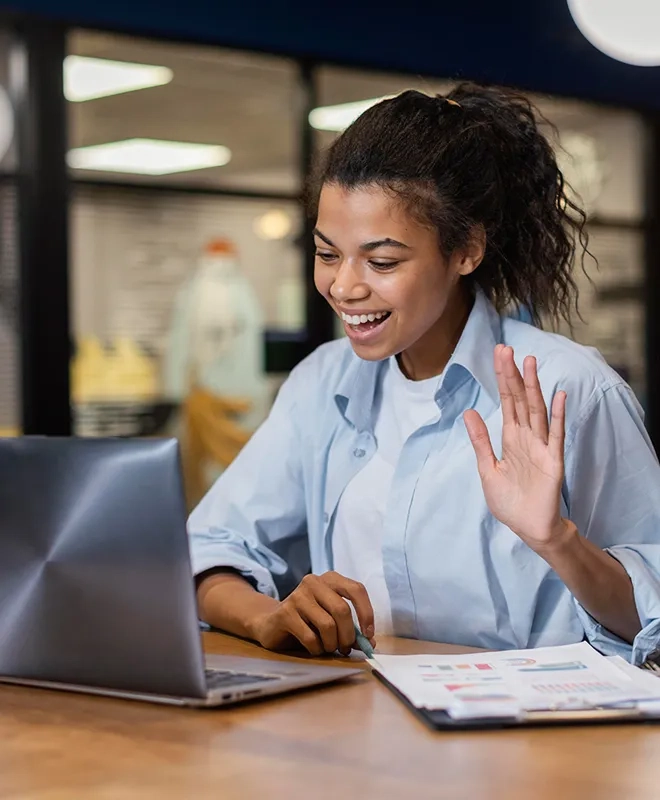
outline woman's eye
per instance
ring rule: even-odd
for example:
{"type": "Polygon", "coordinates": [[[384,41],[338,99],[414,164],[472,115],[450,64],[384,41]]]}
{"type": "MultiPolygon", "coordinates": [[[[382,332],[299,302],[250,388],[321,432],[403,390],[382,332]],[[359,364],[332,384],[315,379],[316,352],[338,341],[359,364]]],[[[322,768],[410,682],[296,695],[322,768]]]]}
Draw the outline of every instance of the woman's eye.
{"type": "Polygon", "coordinates": [[[336,254],[331,253],[323,251],[316,250],[315,256],[328,264],[333,261],[337,258],[336,254]]]}
{"type": "Polygon", "coordinates": [[[370,265],[376,269],[381,270],[386,270],[398,266],[396,265],[401,262],[395,261],[378,261],[370,260],[370,265]]]}

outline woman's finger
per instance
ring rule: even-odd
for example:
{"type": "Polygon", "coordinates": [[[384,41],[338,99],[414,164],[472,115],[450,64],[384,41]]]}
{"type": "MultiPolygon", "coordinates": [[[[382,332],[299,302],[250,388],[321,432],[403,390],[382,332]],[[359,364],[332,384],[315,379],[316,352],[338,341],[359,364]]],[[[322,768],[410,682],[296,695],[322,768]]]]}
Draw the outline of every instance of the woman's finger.
{"type": "Polygon", "coordinates": [[[554,394],[551,409],[551,418],[549,432],[548,443],[551,454],[556,460],[564,459],[565,417],[566,393],[563,391],[559,391],[554,394]]]}
{"type": "Polygon", "coordinates": [[[512,395],[518,423],[521,427],[530,428],[530,423],[529,410],[524,382],[522,377],[514,360],[514,353],[512,347],[506,347],[502,353],[503,369],[508,389],[512,395]]]}
{"type": "Polygon", "coordinates": [[[336,647],[343,651],[351,648],[356,639],[352,612],[346,600],[332,588],[328,585],[322,576],[314,585],[313,589],[316,602],[333,621],[337,643],[336,647]]]}
{"type": "Polygon", "coordinates": [[[541,389],[538,377],[536,360],[533,356],[529,356],[524,359],[523,366],[524,381],[529,411],[530,422],[533,433],[545,443],[548,443],[548,424],[547,409],[541,389]]]}
{"type": "Polygon", "coordinates": [[[337,626],[335,619],[318,602],[310,601],[298,610],[302,618],[310,627],[316,631],[321,640],[324,652],[328,653],[332,653],[339,649],[340,644],[337,626]]]}
{"type": "Polygon", "coordinates": [[[310,627],[304,619],[300,615],[299,610],[295,607],[291,607],[284,623],[285,629],[312,655],[316,656],[321,655],[324,651],[324,645],[318,633],[310,627]]]}
{"type": "Polygon", "coordinates": [[[375,632],[373,608],[365,587],[360,583],[334,572],[327,572],[322,577],[326,584],[342,597],[350,600],[354,607],[358,618],[361,632],[369,639],[373,637],[375,632]]]}
{"type": "Polygon", "coordinates": [[[495,456],[488,431],[484,421],[477,411],[469,410],[464,413],[464,420],[469,437],[476,455],[479,474],[483,480],[494,470],[497,465],[497,460],[495,456]]]}
{"type": "Polygon", "coordinates": [[[496,375],[501,404],[504,426],[510,426],[517,423],[517,418],[513,396],[508,386],[504,372],[504,364],[502,359],[505,346],[499,343],[495,348],[494,353],[494,367],[496,375]]]}

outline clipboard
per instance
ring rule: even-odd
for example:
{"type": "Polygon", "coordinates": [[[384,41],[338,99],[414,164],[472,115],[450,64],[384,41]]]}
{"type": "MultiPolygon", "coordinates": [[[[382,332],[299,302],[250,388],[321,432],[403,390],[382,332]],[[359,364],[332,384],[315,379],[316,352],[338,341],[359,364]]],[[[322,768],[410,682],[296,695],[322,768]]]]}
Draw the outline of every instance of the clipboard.
{"type": "Polygon", "coordinates": [[[650,714],[635,708],[616,709],[606,708],[548,711],[526,711],[523,716],[511,717],[497,717],[454,719],[445,710],[431,710],[416,706],[377,670],[372,670],[372,674],[400,700],[428,727],[433,730],[467,731],[472,730],[497,730],[524,727],[542,727],[566,725],[628,724],[632,723],[651,724],[660,722],[660,710],[655,714],[650,714]]]}

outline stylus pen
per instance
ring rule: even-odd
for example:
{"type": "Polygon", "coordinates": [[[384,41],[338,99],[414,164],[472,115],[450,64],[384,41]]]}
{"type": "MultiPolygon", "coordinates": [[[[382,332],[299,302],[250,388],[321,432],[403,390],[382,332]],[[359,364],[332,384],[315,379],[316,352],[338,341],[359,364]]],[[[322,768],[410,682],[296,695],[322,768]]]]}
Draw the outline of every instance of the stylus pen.
{"type": "Polygon", "coordinates": [[[360,650],[365,654],[368,659],[374,659],[374,650],[369,641],[361,632],[357,625],[354,625],[355,632],[356,636],[356,643],[360,650]]]}

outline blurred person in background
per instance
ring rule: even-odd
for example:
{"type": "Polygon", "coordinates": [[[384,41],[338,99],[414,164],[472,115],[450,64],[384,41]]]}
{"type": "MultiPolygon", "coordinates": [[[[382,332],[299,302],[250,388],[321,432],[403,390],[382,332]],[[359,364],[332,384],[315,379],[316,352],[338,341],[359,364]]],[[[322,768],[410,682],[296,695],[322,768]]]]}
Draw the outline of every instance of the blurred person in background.
{"type": "Polygon", "coordinates": [[[464,85],[442,98],[409,91],[371,107],[337,139],[329,151],[310,202],[316,221],[315,285],[343,321],[347,338],[324,345],[294,369],[282,388],[270,416],[192,514],[189,529],[201,617],[214,627],[254,639],[272,650],[301,645],[311,653],[348,652],[355,643],[352,609],[367,637],[388,634],[497,649],[556,645],[588,639],[598,650],[640,662],[658,645],[660,624],[660,470],[633,393],[597,352],[540,328],[541,319],[569,318],[576,294],[571,265],[585,248],[584,215],[568,196],[552,148],[539,130],[537,113],[526,99],[502,90],[464,85]],[[507,308],[525,306],[535,326],[507,315],[507,308]]]}

